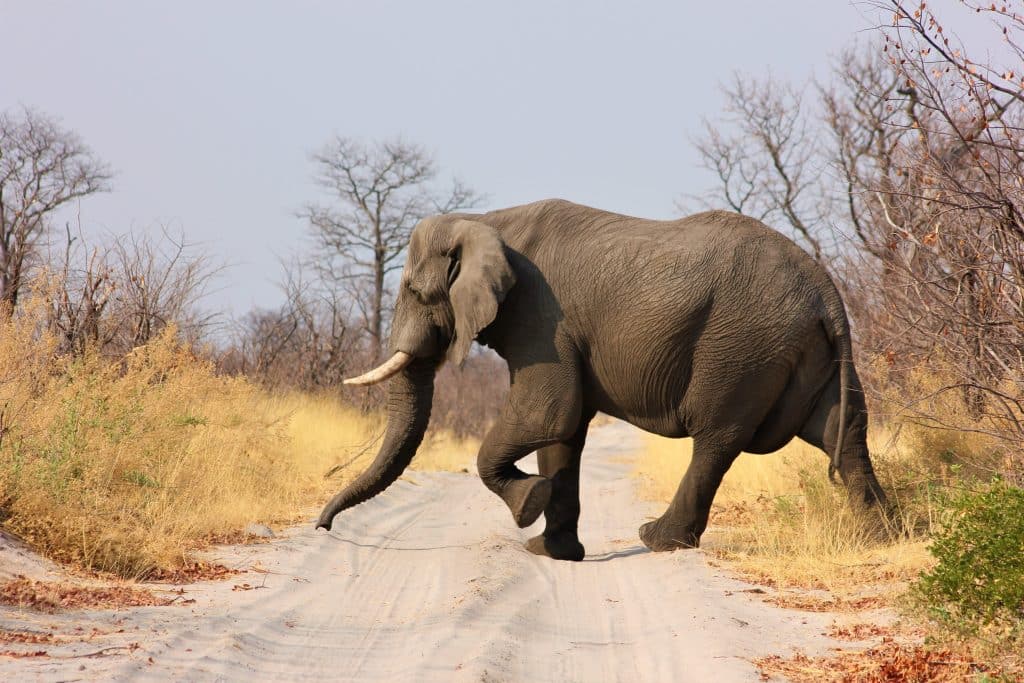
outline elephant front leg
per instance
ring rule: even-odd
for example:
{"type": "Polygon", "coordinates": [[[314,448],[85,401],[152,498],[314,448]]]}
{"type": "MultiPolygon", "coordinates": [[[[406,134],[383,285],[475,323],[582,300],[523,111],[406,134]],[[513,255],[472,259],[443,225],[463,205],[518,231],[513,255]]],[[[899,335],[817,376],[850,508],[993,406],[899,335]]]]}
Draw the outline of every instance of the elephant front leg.
{"type": "Polygon", "coordinates": [[[578,372],[574,366],[561,364],[550,366],[536,364],[523,368],[513,368],[513,382],[508,401],[501,417],[486,435],[478,456],[478,471],[485,485],[507,504],[517,525],[522,528],[533,524],[549,505],[554,489],[553,480],[547,476],[529,475],[520,470],[515,463],[531,452],[571,440],[579,429],[583,412],[578,372]]]}
{"type": "Polygon", "coordinates": [[[529,526],[535,522],[548,505],[553,491],[552,481],[545,476],[529,475],[519,469],[515,464],[521,458],[543,445],[529,441],[511,441],[504,435],[507,431],[500,423],[490,431],[482,444],[477,463],[480,476],[484,484],[504,501],[509,508],[517,525],[521,528],[529,526]]]}
{"type": "Polygon", "coordinates": [[[552,481],[552,495],[544,511],[546,525],[543,534],[530,539],[526,544],[526,548],[535,554],[563,560],[580,561],[585,557],[585,550],[578,537],[578,524],[580,513],[579,484],[581,456],[590,417],[584,417],[576,435],[568,441],[542,448],[538,453],[539,473],[552,481]]]}

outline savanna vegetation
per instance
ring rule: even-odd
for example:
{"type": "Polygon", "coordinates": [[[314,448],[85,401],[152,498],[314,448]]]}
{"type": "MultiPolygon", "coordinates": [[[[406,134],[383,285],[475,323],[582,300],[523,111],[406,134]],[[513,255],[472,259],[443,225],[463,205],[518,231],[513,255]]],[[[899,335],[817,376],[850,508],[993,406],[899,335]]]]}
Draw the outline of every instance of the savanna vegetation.
{"type": "MultiPolygon", "coordinates": [[[[295,522],[367,465],[383,432],[379,390],[342,390],[341,378],[371,363],[380,352],[393,273],[409,231],[420,216],[463,206],[475,195],[458,183],[442,205],[425,185],[437,172],[419,147],[399,142],[366,148],[338,140],[313,158],[324,179],[348,169],[357,187],[348,194],[338,185],[340,209],[308,208],[305,212],[323,259],[298,258],[282,277],[286,303],[274,311],[258,310],[234,324],[202,308],[204,296],[220,269],[180,235],[141,232],[90,240],[69,224],[59,231],[53,223],[61,206],[110,188],[111,173],[76,135],[39,111],[25,109],[0,115],[0,523],[42,553],[71,565],[131,577],[165,577],[190,562],[194,551],[213,541],[242,538],[248,525],[295,522]],[[369,194],[379,203],[349,226],[347,209],[364,202],[369,194]],[[379,241],[388,244],[384,258],[367,266],[361,260],[379,241]],[[364,300],[365,286],[374,305],[353,313],[350,307],[364,300]],[[353,243],[326,242],[329,231],[349,236],[353,243]]],[[[462,371],[450,368],[439,375],[434,425],[412,468],[462,470],[472,461],[475,435],[500,403],[502,365],[489,357],[473,357],[462,371]]]]}
{"type": "MultiPolygon", "coordinates": [[[[764,220],[787,233],[831,271],[849,306],[871,418],[873,460],[894,507],[886,519],[860,517],[828,479],[825,456],[797,442],[772,456],[741,456],[722,484],[705,547],[720,561],[772,586],[822,589],[830,605],[897,605],[925,624],[936,643],[958,639],[1010,671],[1020,671],[1024,614],[1024,186],[1024,9],[1017,3],[958,2],[935,11],[931,3],[875,2],[879,26],[808,84],[738,74],[723,87],[724,108],[692,142],[717,183],[704,194],[683,197],[680,210],[723,206],[764,220]]],[[[114,187],[113,173],[79,137],[45,114],[27,109],[0,113],[0,523],[51,557],[128,577],[152,576],[179,566],[203,543],[236,536],[251,522],[290,522],[367,463],[380,433],[380,388],[344,388],[341,379],[371,365],[385,350],[391,303],[409,232],[421,216],[476,207],[481,196],[461,182],[439,183],[437,163],[420,146],[399,139],[367,144],[343,137],[330,140],[310,158],[320,198],[297,208],[310,242],[282,268],[282,305],[253,311],[232,323],[203,309],[204,295],[220,269],[181,236],[130,234],[89,241],[74,226],[57,224],[67,206],[114,187]]],[[[438,374],[431,436],[412,466],[460,469],[503,400],[505,377],[502,361],[483,353],[438,374]]],[[[644,498],[668,501],[686,465],[685,444],[652,438],[639,481],[644,498]]]]}
{"type": "MultiPolygon", "coordinates": [[[[186,563],[192,551],[212,541],[239,538],[250,523],[292,523],[369,463],[382,428],[380,417],[343,403],[329,392],[269,391],[243,376],[227,376],[182,341],[174,325],[121,356],[108,357],[88,346],[81,354],[59,353],[59,341],[33,312],[25,311],[0,324],[0,401],[4,407],[0,459],[0,487],[4,526],[49,556],[76,565],[130,577],[158,576],[186,563]]],[[[474,445],[439,430],[426,444],[413,468],[460,469],[470,461],[474,445]]]]}

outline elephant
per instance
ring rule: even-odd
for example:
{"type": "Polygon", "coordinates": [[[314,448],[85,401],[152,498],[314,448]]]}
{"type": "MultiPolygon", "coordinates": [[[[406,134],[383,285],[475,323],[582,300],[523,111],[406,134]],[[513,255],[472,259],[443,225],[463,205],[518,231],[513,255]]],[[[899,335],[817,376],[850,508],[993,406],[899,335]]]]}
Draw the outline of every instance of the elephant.
{"type": "Polygon", "coordinates": [[[789,239],[754,218],[726,211],[709,211],[672,221],[639,219],[554,199],[491,212],[445,214],[423,219],[413,229],[396,299],[387,362],[348,383],[361,385],[387,381],[387,428],[374,463],[326,504],[316,526],[330,530],[336,514],[381,493],[403,473],[420,444],[429,421],[435,372],[443,362],[462,364],[474,340],[492,349],[508,363],[510,384],[507,402],[479,448],[477,463],[482,482],[506,504],[521,529],[545,516],[544,532],[526,542],[528,551],[555,559],[580,561],[586,552],[578,537],[580,460],[590,421],[599,411],[661,436],[693,438],[693,457],[666,512],[638,529],[641,541],[654,552],[698,547],[718,485],[739,453],[771,454],[796,436],[824,451],[845,485],[851,503],[866,508],[885,505],[886,497],[876,478],[866,444],[867,417],[863,393],[853,362],[851,332],[843,300],[825,268],[789,239]],[[540,474],[526,474],[515,463],[536,450],[540,474]]]}

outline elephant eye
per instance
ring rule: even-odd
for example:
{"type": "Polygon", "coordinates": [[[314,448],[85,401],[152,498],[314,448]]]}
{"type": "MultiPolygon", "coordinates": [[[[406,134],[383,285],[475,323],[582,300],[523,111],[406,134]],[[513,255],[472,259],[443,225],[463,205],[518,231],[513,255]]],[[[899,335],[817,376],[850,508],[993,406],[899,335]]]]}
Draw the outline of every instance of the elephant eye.
{"type": "Polygon", "coordinates": [[[416,297],[416,299],[422,303],[424,302],[424,297],[421,291],[411,282],[407,282],[406,285],[407,289],[416,297]]]}
{"type": "Polygon", "coordinates": [[[460,270],[460,261],[456,253],[449,254],[449,262],[447,278],[447,284],[449,288],[453,285],[459,274],[460,270]]]}

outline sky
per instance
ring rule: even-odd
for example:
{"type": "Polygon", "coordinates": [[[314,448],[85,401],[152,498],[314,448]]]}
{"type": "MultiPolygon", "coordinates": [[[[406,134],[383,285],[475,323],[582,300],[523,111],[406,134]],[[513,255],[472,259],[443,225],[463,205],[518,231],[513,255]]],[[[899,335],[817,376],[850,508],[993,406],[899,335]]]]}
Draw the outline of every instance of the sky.
{"type": "Polygon", "coordinates": [[[234,315],[280,303],[280,260],[306,249],[307,226],[295,214],[304,203],[321,198],[308,155],[336,134],[371,141],[400,135],[434,153],[445,179],[456,176],[487,196],[484,210],[556,197],[643,217],[668,218],[679,214],[674,201],[683,193],[697,193],[712,185],[691,144],[705,117],[714,120],[722,106],[718,85],[737,71],[799,81],[828,71],[828,60],[873,24],[864,7],[837,0],[698,2],[283,2],[197,2],[0,0],[0,110],[27,105],[55,117],[78,134],[115,172],[112,192],[87,198],[73,209],[86,235],[169,228],[182,233],[216,261],[227,264],[206,306],[234,315]]]}

